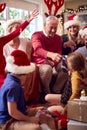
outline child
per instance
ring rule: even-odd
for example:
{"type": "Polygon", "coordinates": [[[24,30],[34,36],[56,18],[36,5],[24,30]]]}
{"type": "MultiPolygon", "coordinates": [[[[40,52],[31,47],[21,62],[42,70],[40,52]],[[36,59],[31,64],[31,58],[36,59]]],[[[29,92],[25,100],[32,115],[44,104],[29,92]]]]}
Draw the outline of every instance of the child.
{"type": "Polygon", "coordinates": [[[40,126],[39,122],[41,123],[38,117],[32,116],[28,116],[28,114],[26,110],[26,107],[23,92],[22,88],[23,88],[24,83],[26,79],[27,74],[31,72],[35,69],[35,66],[32,62],[30,65],[30,62],[26,53],[20,50],[14,50],[6,59],[6,71],[8,72],[5,80],[3,85],[0,89],[0,104],[1,102],[0,109],[0,128],[6,130],[40,130],[52,130],[45,124],[41,124],[40,126]]]}
{"type": "Polygon", "coordinates": [[[45,96],[45,100],[53,104],[57,104],[50,107],[48,107],[48,110],[52,111],[57,110],[61,112],[62,113],[64,113],[65,109],[63,109],[67,107],[63,107],[67,105],[67,101],[69,100],[73,100],[75,98],[80,98],[81,94],[81,90],[83,89],[81,86],[83,82],[83,79],[86,78],[86,73],[85,64],[85,60],[81,53],[75,52],[72,53],[67,56],[67,63],[69,75],[71,76],[71,85],[66,85],[66,87],[63,93],[64,94],[49,94],[45,96]]]}

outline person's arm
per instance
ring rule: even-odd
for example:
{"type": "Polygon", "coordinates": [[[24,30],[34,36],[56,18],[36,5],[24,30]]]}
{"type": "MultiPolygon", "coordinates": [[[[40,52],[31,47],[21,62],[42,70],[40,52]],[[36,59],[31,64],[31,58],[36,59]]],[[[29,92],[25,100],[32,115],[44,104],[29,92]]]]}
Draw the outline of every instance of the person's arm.
{"type": "MultiPolygon", "coordinates": [[[[54,62],[59,62],[61,60],[62,56],[59,53],[56,52],[55,54],[54,52],[48,51],[46,49],[44,49],[44,47],[43,47],[44,45],[42,45],[43,43],[42,42],[44,41],[44,38],[43,35],[37,32],[37,33],[35,33],[32,35],[32,45],[34,50],[34,54],[39,56],[39,57],[48,58],[51,59],[52,61],[54,61],[54,62]]],[[[62,51],[62,46],[61,46],[61,51],[62,51]]],[[[59,41],[59,44],[61,41],[59,41]]],[[[60,40],[60,39],[59,39],[60,40]]],[[[50,41],[49,41],[50,42],[50,41]]]]}
{"type": "Polygon", "coordinates": [[[71,40],[72,41],[68,40],[70,41],[64,42],[63,47],[66,48],[68,47],[71,48],[72,52],[74,50],[76,46],[75,42],[71,40]]]}
{"type": "Polygon", "coordinates": [[[4,36],[0,37],[0,44],[3,44],[3,46],[7,43],[13,39],[17,36],[20,35],[20,34],[26,27],[29,23],[30,22],[26,21],[20,25],[16,30],[9,34],[4,36]]]}
{"type": "Polygon", "coordinates": [[[27,20],[24,22],[14,31],[12,33],[5,36],[0,37],[0,44],[3,44],[3,46],[8,42],[15,38],[16,36],[20,35],[20,34],[28,25],[38,14],[38,9],[36,9],[30,14],[29,12],[27,20]]]}
{"type": "Polygon", "coordinates": [[[60,54],[51,52],[47,52],[47,57],[52,59],[54,62],[58,62],[59,63],[61,61],[62,57],[60,54]]]}
{"type": "Polygon", "coordinates": [[[31,62],[31,57],[32,47],[32,43],[29,39],[27,42],[27,44],[26,51],[29,59],[30,59],[31,62]]]}
{"type": "Polygon", "coordinates": [[[66,47],[71,48],[72,51],[75,47],[75,42],[71,40],[70,41],[67,34],[65,34],[61,36],[62,40],[62,44],[63,48],[68,48],[66,47]]]}
{"type": "Polygon", "coordinates": [[[28,116],[23,114],[24,113],[22,113],[17,109],[17,105],[16,102],[9,102],[7,103],[8,107],[8,111],[9,115],[15,119],[23,121],[25,121],[33,123],[38,123],[39,121],[39,119],[38,118],[33,116],[31,117],[28,116]]]}
{"type": "Polygon", "coordinates": [[[81,82],[80,78],[76,78],[75,75],[71,80],[72,90],[72,94],[69,100],[71,100],[75,98],[79,98],[77,97],[81,95],[79,95],[80,93],[80,88],[81,82]]]}
{"type": "Polygon", "coordinates": [[[47,53],[48,51],[43,48],[42,43],[42,39],[44,38],[42,34],[37,32],[35,32],[32,36],[31,40],[32,42],[32,46],[34,51],[34,55],[37,55],[39,57],[47,58],[47,53]]]}

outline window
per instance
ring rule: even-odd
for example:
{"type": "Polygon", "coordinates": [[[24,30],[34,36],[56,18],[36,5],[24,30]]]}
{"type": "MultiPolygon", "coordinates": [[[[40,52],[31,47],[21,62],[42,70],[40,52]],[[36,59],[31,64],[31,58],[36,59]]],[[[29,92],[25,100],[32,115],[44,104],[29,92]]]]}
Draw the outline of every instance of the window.
{"type": "Polygon", "coordinates": [[[81,22],[81,26],[83,27],[87,25],[87,13],[79,13],[78,15],[81,22]]]}
{"type": "MultiPolygon", "coordinates": [[[[6,34],[6,21],[9,19],[15,19],[13,18],[18,19],[22,19],[24,21],[26,18],[28,14],[28,11],[24,9],[15,8],[11,7],[6,7],[6,9],[1,13],[0,14],[0,22],[2,26],[0,26],[0,36],[2,36],[6,34]]],[[[36,18],[32,21],[31,22],[29,25],[28,27],[27,25],[27,27],[22,34],[24,36],[30,39],[31,39],[31,37],[32,33],[33,33],[38,30],[43,29],[38,27],[40,26],[38,26],[40,21],[42,21],[38,19],[42,17],[39,15],[38,18],[36,18]]]]}

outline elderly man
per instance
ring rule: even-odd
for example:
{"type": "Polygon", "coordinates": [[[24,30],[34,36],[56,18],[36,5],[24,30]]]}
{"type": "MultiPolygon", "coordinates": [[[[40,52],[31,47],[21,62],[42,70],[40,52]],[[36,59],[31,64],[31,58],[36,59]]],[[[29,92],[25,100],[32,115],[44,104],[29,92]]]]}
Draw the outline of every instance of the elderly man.
{"type": "Polygon", "coordinates": [[[45,94],[53,92],[54,93],[61,93],[63,89],[65,81],[66,81],[67,77],[67,73],[62,72],[61,69],[61,65],[62,55],[61,57],[62,51],[62,43],[61,38],[57,33],[56,35],[58,24],[58,19],[54,16],[48,16],[45,22],[43,31],[35,32],[32,36],[32,44],[33,48],[32,55],[32,61],[36,63],[39,67],[40,77],[44,92],[45,92],[45,94]],[[53,77],[56,77],[54,81],[52,81],[53,77]]]}

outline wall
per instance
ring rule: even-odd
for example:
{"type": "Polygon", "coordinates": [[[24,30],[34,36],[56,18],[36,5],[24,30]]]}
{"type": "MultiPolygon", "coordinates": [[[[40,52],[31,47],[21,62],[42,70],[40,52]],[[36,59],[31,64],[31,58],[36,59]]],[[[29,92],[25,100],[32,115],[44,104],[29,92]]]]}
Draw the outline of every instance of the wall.
{"type": "MultiPolygon", "coordinates": [[[[87,0],[67,0],[65,3],[65,11],[67,8],[75,10],[79,8],[78,7],[83,5],[87,5],[87,0]]],[[[85,15],[83,14],[87,14],[87,8],[85,11],[81,11],[76,14],[80,15],[79,14],[85,15]]],[[[64,21],[67,21],[67,16],[71,15],[69,13],[65,13],[64,16],[64,21]]],[[[83,22],[80,18],[81,22],[82,24],[83,22]]],[[[66,30],[64,30],[64,33],[66,33],[66,30]]],[[[82,26],[80,27],[83,27],[83,23],[82,26]]],[[[86,20],[87,22],[87,17],[86,20]]],[[[75,13],[76,13],[76,12],[75,11],[75,13]]]]}
{"type": "Polygon", "coordinates": [[[78,8],[79,5],[87,5],[87,0],[69,0],[65,2],[65,8],[74,8],[72,9],[78,8]]]}

